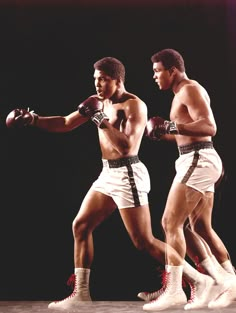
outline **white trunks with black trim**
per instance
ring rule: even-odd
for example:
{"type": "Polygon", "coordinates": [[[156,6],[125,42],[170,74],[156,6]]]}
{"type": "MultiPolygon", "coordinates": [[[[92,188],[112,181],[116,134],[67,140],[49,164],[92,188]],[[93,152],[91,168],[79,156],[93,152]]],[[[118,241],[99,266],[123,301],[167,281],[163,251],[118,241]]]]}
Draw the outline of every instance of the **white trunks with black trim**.
{"type": "Polygon", "coordinates": [[[119,209],[131,207],[137,207],[143,205],[148,204],[148,194],[150,190],[150,179],[148,171],[145,165],[139,160],[138,155],[114,160],[108,160],[102,159],[103,164],[103,168],[97,180],[93,183],[92,187],[93,189],[109,196],[113,199],[119,209]]]}
{"type": "Polygon", "coordinates": [[[185,184],[203,193],[207,191],[214,192],[215,188],[215,184],[221,176],[223,169],[222,162],[220,157],[214,148],[211,140],[206,142],[197,142],[187,145],[182,146],[178,146],[180,156],[175,163],[176,175],[174,181],[185,184]]]}

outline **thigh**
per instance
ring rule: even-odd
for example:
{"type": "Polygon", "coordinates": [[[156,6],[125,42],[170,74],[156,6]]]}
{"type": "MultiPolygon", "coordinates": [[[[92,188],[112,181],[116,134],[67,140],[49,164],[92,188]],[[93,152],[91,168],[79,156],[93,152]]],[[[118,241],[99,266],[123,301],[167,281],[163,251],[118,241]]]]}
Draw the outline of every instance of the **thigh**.
{"type": "Polygon", "coordinates": [[[214,201],[214,193],[212,192],[208,192],[203,195],[203,196],[196,207],[191,214],[189,219],[190,221],[191,227],[194,229],[195,226],[198,225],[201,227],[204,226],[206,227],[211,225],[212,221],[212,213],[214,201]]]}
{"type": "Polygon", "coordinates": [[[194,210],[198,204],[202,197],[202,193],[201,193],[194,189],[181,183],[175,181],[172,185],[169,192],[164,212],[163,216],[163,220],[168,222],[168,224],[175,224],[176,226],[184,224],[188,217],[194,210]]]}
{"type": "Polygon", "coordinates": [[[100,192],[96,191],[95,191],[92,186],[89,191],[87,193],[82,203],[78,213],[76,217],[75,218],[75,222],[78,221],[81,223],[84,223],[92,229],[93,229],[109,216],[116,209],[116,205],[111,197],[108,196],[100,192]]]}
{"type": "Polygon", "coordinates": [[[122,219],[128,233],[131,238],[131,239],[140,238],[144,239],[146,237],[152,236],[151,220],[149,207],[148,205],[144,205],[142,206],[136,207],[123,209],[119,210],[122,219]]]}

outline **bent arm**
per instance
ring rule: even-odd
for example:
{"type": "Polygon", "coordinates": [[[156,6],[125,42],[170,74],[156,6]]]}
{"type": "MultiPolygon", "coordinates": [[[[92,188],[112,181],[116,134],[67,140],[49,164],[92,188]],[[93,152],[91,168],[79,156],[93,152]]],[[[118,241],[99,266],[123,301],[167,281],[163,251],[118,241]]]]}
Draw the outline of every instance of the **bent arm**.
{"type": "Polygon", "coordinates": [[[103,126],[104,126],[101,130],[114,149],[122,156],[130,155],[134,153],[137,153],[140,145],[146,124],[147,120],[147,109],[145,104],[141,100],[135,99],[131,99],[133,100],[128,100],[124,110],[126,122],[125,120],[124,125],[120,124],[120,129],[117,129],[107,121],[104,121],[103,126]]]}
{"type": "Polygon", "coordinates": [[[211,137],[215,136],[217,129],[213,113],[210,107],[210,100],[204,89],[198,88],[194,86],[189,86],[185,88],[183,98],[188,111],[189,116],[192,120],[191,122],[183,123],[180,120],[179,124],[177,119],[176,121],[178,130],[180,135],[191,136],[211,136],[211,137]]]}

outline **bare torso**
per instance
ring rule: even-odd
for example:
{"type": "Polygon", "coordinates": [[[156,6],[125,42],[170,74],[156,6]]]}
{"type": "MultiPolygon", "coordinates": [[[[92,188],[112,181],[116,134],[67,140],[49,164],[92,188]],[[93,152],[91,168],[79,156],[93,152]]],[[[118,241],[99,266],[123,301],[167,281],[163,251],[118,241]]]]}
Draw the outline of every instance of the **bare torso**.
{"type": "Polygon", "coordinates": [[[207,127],[216,127],[215,122],[210,105],[210,99],[208,94],[206,90],[197,82],[193,80],[187,79],[183,79],[176,88],[174,98],[172,102],[170,113],[170,119],[176,121],[177,124],[184,124],[194,123],[190,126],[192,126],[193,131],[196,130],[196,134],[189,135],[176,135],[176,141],[178,146],[188,144],[199,141],[210,141],[212,137],[208,135],[208,131],[207,127]],[[198,131],[202,129],[202,134],[198,131]]]}
{"type": "Polygon", "coordinates": [[[140,145],[146,124],[147,118],[147,109],[145,103],[133,94],[129,93],[125,93],[121,98],[119,103],[113,103],[108,99],[103,101],[104,106],[103,111],[108,116],[109,120],[109,124],[115,129],[109,128],[110,135],[107,134],[106,129],[98,129],[99,141],[102,154],[102,158],[107,159],[115,159],[127,156],[137,155],[139,151],[140,145]],[[119,139],[121,143],[124,138],[128,140],[129,144],[129,150],[127,154],[123,155],[117,150],[116,145],[113,144],[112,139],[113,134],[115,142],[119,145],[119,139]],[[119,132],[115,132],[116,129],[119,132]]]}

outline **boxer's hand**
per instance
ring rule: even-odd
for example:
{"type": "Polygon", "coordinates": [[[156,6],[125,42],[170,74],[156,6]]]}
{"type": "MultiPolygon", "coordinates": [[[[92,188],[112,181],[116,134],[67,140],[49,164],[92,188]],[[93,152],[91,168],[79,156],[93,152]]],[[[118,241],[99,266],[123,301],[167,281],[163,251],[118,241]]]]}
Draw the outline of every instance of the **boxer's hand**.
{"type": "Polygon", "coordinates": [[[102,111],[103,107],[103,104],[98,98],[94,97],[89,97],[81,103],[79,104],[78,109],[79,113],[84,116],[91,118],[94,114],[100,111],[102,111]]]}
{"type": "Polygon", "coordinates": [[[104,120],[108,120],[108,118],[102,110],[103,108],[103,104],[98,98],[94,97],[89,97],[78,106],[78,110],[81,115],[91,118],[92,121],[99,127],[100,127],[104,120]]]}
{"type": "Polygon", "coordinates": [[[168,121],[159,116],[155,116],[155,117],[150,118],[147,123],[145,133],[146,136],[153,140],[161,140],[161,137],[166,134],[178,134],[178,129],[176,123],[173,121],[168,121]]]}
{"type": "Polygon", "coordinates": [[[9,128],[20,128],[28,126],[33,126],[38,118],[38,115],[33,112],[34,111],[29,111],[29,109],[22,109],[16,108],[18,109],[15,109],[8,114],[6,118],[6,126],[9,128]]]}

